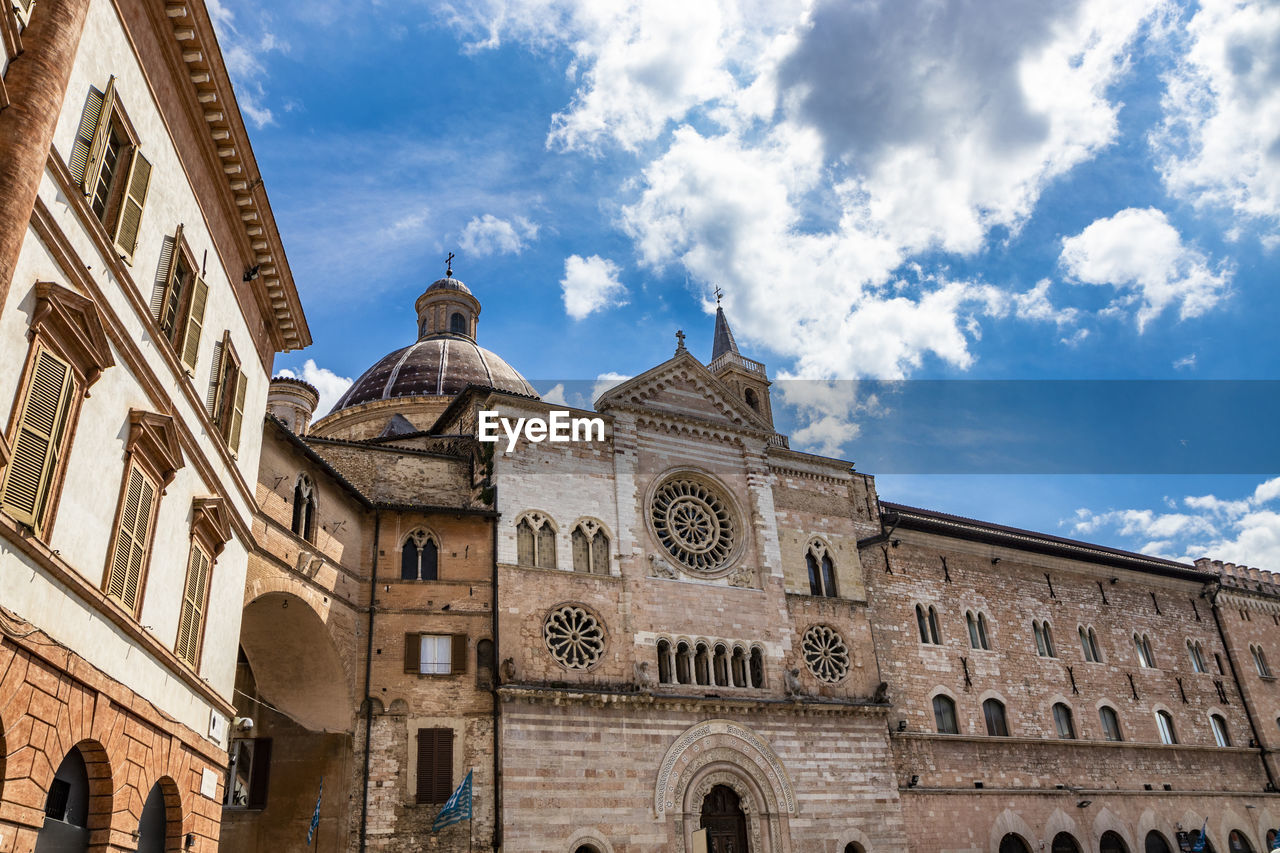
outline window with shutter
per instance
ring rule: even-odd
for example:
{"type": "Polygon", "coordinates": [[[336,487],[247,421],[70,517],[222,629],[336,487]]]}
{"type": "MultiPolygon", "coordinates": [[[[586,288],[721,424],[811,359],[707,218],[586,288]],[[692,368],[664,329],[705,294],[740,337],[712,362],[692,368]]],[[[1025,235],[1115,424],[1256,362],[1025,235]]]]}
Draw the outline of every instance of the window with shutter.
{"type": "Polygon", "coordinates": [[[233,451],[238,451],[242,425],[247,383],[239,358],[230,340],[230,333],[226,331],[215,358],[214,383],[211,389],[211,413],[213,421],[219,432],[233,451]]]}
{"type": "Polygon", "coordinates": [[[193,542],[188,563],[175,650],[176,654],[194,668],[198,667],[211,562],[209,556],[198,543],[193,542]]]}
{"type": "Polygon", "coordinates": [[[148,192],[152,171],[151,163],[140,151],[139,140],[118,98],[113,76],[102,93],[90,88],[68,164],[73,176],[80,183],[94,215],[103,225],[124,259],[131,262],[137,246],[140,223],[148,192]]]}
{"type": "Polygon", "coordinates": [[[132,151],[132,160],[123,190],[124,194],[113,240],[125,259],[131,261],[137,245],[142,213],[148,192],[152,169],[151,164],[136,147],[132,151]]]}
{"type": "Polygon", "coordinates": [[[150,543],[156,493],[156,486],[137,464],[131,464],[128,469],[118,514],[116,532],[111,550],[110,564],[105,586],[108,595],[118,600],[127,611],[135,612],[138,604],[143,572],[150,543]]]}
{"type": "Polygon", "coordinates": [[[444,803],[453,792],[453,730],[448,728],[419,728],[417,732],[416,801],[420,804],[444,803]]]}
{"type": "Polygon", "coordinates": [[[11,516],[42,534],[52,484],[59,462],[65,451],[68,421],[75,403],[76,382],[70,365],[43,346],[37,345],[30,364],[14,435],[11,441],[12,455],[4,474],[3,486],[0,490],[0,506],[11,516]]]}

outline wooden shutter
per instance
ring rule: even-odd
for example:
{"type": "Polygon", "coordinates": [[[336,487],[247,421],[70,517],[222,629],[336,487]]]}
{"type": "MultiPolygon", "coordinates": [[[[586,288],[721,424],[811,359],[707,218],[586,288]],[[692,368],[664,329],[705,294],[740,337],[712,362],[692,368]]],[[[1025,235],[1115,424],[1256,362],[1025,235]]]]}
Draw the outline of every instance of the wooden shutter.
{"type": "Polygon", "coordinates": [[[5,473],[3,492],[0,496],[0,504],[15,519],[39,530],[51,483],[61,452],[66,425],[74,394],[75,382],[70,366],[42,347],[38,347],[33,361],[25,399],[19,418],[10,461],[5,473]]]}
{"type": "Polygon", "coordinates": [[[237,370],[235,377],[235,389],[234,406],[231,414],[230,427],[228,438],[228,444],[233,451],[239,451],[240,440],[247,384],[247,377],[241,370],[237,370]]]}
{"type": "Polygon", "coordinates": [[[425,804],[445,802],[452,793],[453,761],[453,730],[446,728],[434,729],[418,729],[416,796],[416,802],[425,804]]]}
{"type": "Polygon", "coordinates": [[[183,226],[179,225],[174,236],[164,236],[162,243],[162,248],[157,268],[150,308],[153,319],[163,328],[163,321],[165,317],[165,307],[168,302],[168,292],[176,267],[177,254],[183,226]]]}
{"type": "Polygon", "coordinates": [[[421,635],[417,633],[405,633],[404,669],[405,673],[419,673],[420,669],[421,635]]]}
{"type": "Polygon", "coordinates": [[[199,345],[202,331],[209,290],[207,283],[202,279],[196,278],[189,311],[186,321],[186,329],[182,344],[181,360],[188,369],[194,371],[197,362],[199,345]]]}
{"type": "Polygon", "coordinates": [[[188,565],[175,652],[194,667],[198,662],[199,642],[203,621],[204,604],[210,565],[209,558],[199,546],[193,543],[188,565]]]}
{"type": "Polygon", "coordinates": [[[106,588],[108,595],[117,598],[126,609],[133,613],[137,605],[142,571],[150,541],[151,518],[156,488],[136,465],[131,465],[127,475],[127,483],[124,494],[106,588]]]}
{"type": "Polygon", "coordinates": [[[141,217],[147,196],[152,168],[150,163],[135,146],[115,234],[114,241],[117,246],[124,254],[127,260],[131,261],[137,245],[141,217]]]}
{"type": "Polygon", "coordinates": [[[104,95],[95,88],[90,87],[68,163],[69,169],[75,181],[88,194],[87,169],[103,109],[104,95]]]}
{"type": "Polygon", "coordinates": [[[254,742],[254,748],[249,788],[248,807],[252,809],[261,809],[266,806],[270,774],[272,743],[271,738],[257,738],[254,742]]]}
{"type": "Polygon", "coordinates": [[[103,159],[103,153],[106,146],[111,116],[115,101],[114,76],[109,79],[107,87],[102,97],[99,113],[88,148],[87,161],[81,183],[85,196],[92,196],[103,159]]]}
{"type": "Polygon", "coordinates": [[[456,674],[465,673],[467,669],[467,635],[452,635],[451,640],[451,666],[450,670],[452,674],[456,674]]]}
{"type": "Polygon", "coordinates": [[[223,355],[226,343],[225,337],[224,340],[215,342],[209,390],[206,401],[207,410],[210,417],[216,421],[218,409],[219,394],[222,382],[222,369],[223,355]]]}

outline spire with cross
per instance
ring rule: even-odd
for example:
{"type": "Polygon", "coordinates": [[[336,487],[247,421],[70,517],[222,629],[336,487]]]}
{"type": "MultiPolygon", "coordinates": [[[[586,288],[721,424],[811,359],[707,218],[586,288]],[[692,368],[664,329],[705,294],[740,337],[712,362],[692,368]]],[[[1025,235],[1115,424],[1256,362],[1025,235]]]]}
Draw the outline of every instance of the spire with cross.
{"type": "Polygon", "coordinates": [[[455,256],[453,252],[449,252],[446,261],[446,278],[451,278],[453,272],[452,270],[451,263],[455,256]]]}

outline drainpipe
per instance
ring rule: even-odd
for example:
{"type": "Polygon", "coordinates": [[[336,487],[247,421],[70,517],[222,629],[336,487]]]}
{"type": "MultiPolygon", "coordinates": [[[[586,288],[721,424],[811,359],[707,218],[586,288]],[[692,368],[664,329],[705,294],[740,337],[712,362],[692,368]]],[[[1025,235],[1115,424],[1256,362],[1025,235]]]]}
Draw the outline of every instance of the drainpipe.
{"type": "Polygon", "coordinates": [[[380,532],[380,513],[374,508],[375,521],[368,621],[365,676],[365,699],[364,742],[361,815],[359,839],[359,849],[362,853],[366,852],[368,804],[368,790],[371,744],[372,710],[371,675],[377,575],[380,532]]]}
{"type": "MultiPolygon", "coordinates": [[[[493,654],[491,677],[491,687],[493,706],[493,763],[494,785],[494,825],[492,841],[492,848],[495,852],[501,849],[503,837],[501,814],[502,795],[502,773],[500,755],[500,731],[501,701],[498,693],[500,673],[499,633],[498,560],[498,525],[499,517],[493,517],[491,521],[492,538],[491,542],[492,562],[491,597],[491,631],[493,654]]],[[[493,507],[497,507],[497,487],[496,482],[493,486],[493,507]]]]}
{"type": "Polygon", "coordinates": [[[1270,764],[1267,759],[1267,751],[1264,747],[1250,706],[1250,702],[1246,696],[1234,662],[1234,654],[1223,627],[1217,598],[1222,589],[1221,582],[1213,582],[1207,590],[1216,627],[1225,651],[1231,675],[1241,699],[1252,734],[1253,742],[1257,745],[1262,764],[1268,780],[1268,791],[1275,791],[1277,786],[1270,764]]]}

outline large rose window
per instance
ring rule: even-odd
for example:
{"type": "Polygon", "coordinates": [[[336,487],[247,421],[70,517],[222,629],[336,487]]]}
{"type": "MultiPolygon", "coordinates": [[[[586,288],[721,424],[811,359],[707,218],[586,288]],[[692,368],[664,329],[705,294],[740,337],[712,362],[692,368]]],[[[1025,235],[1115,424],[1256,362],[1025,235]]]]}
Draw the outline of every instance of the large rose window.
{"type": "Polygon", "coordinates": [[[657,538],[671,557],[684,567],[697,572],[710,573],[725,567],[732,555],[736,541],[735,523],[727,502],[709,486],[698,480],[690,478],[673,478],[662,484],[652,498],[651,521],[657,538]]]}

